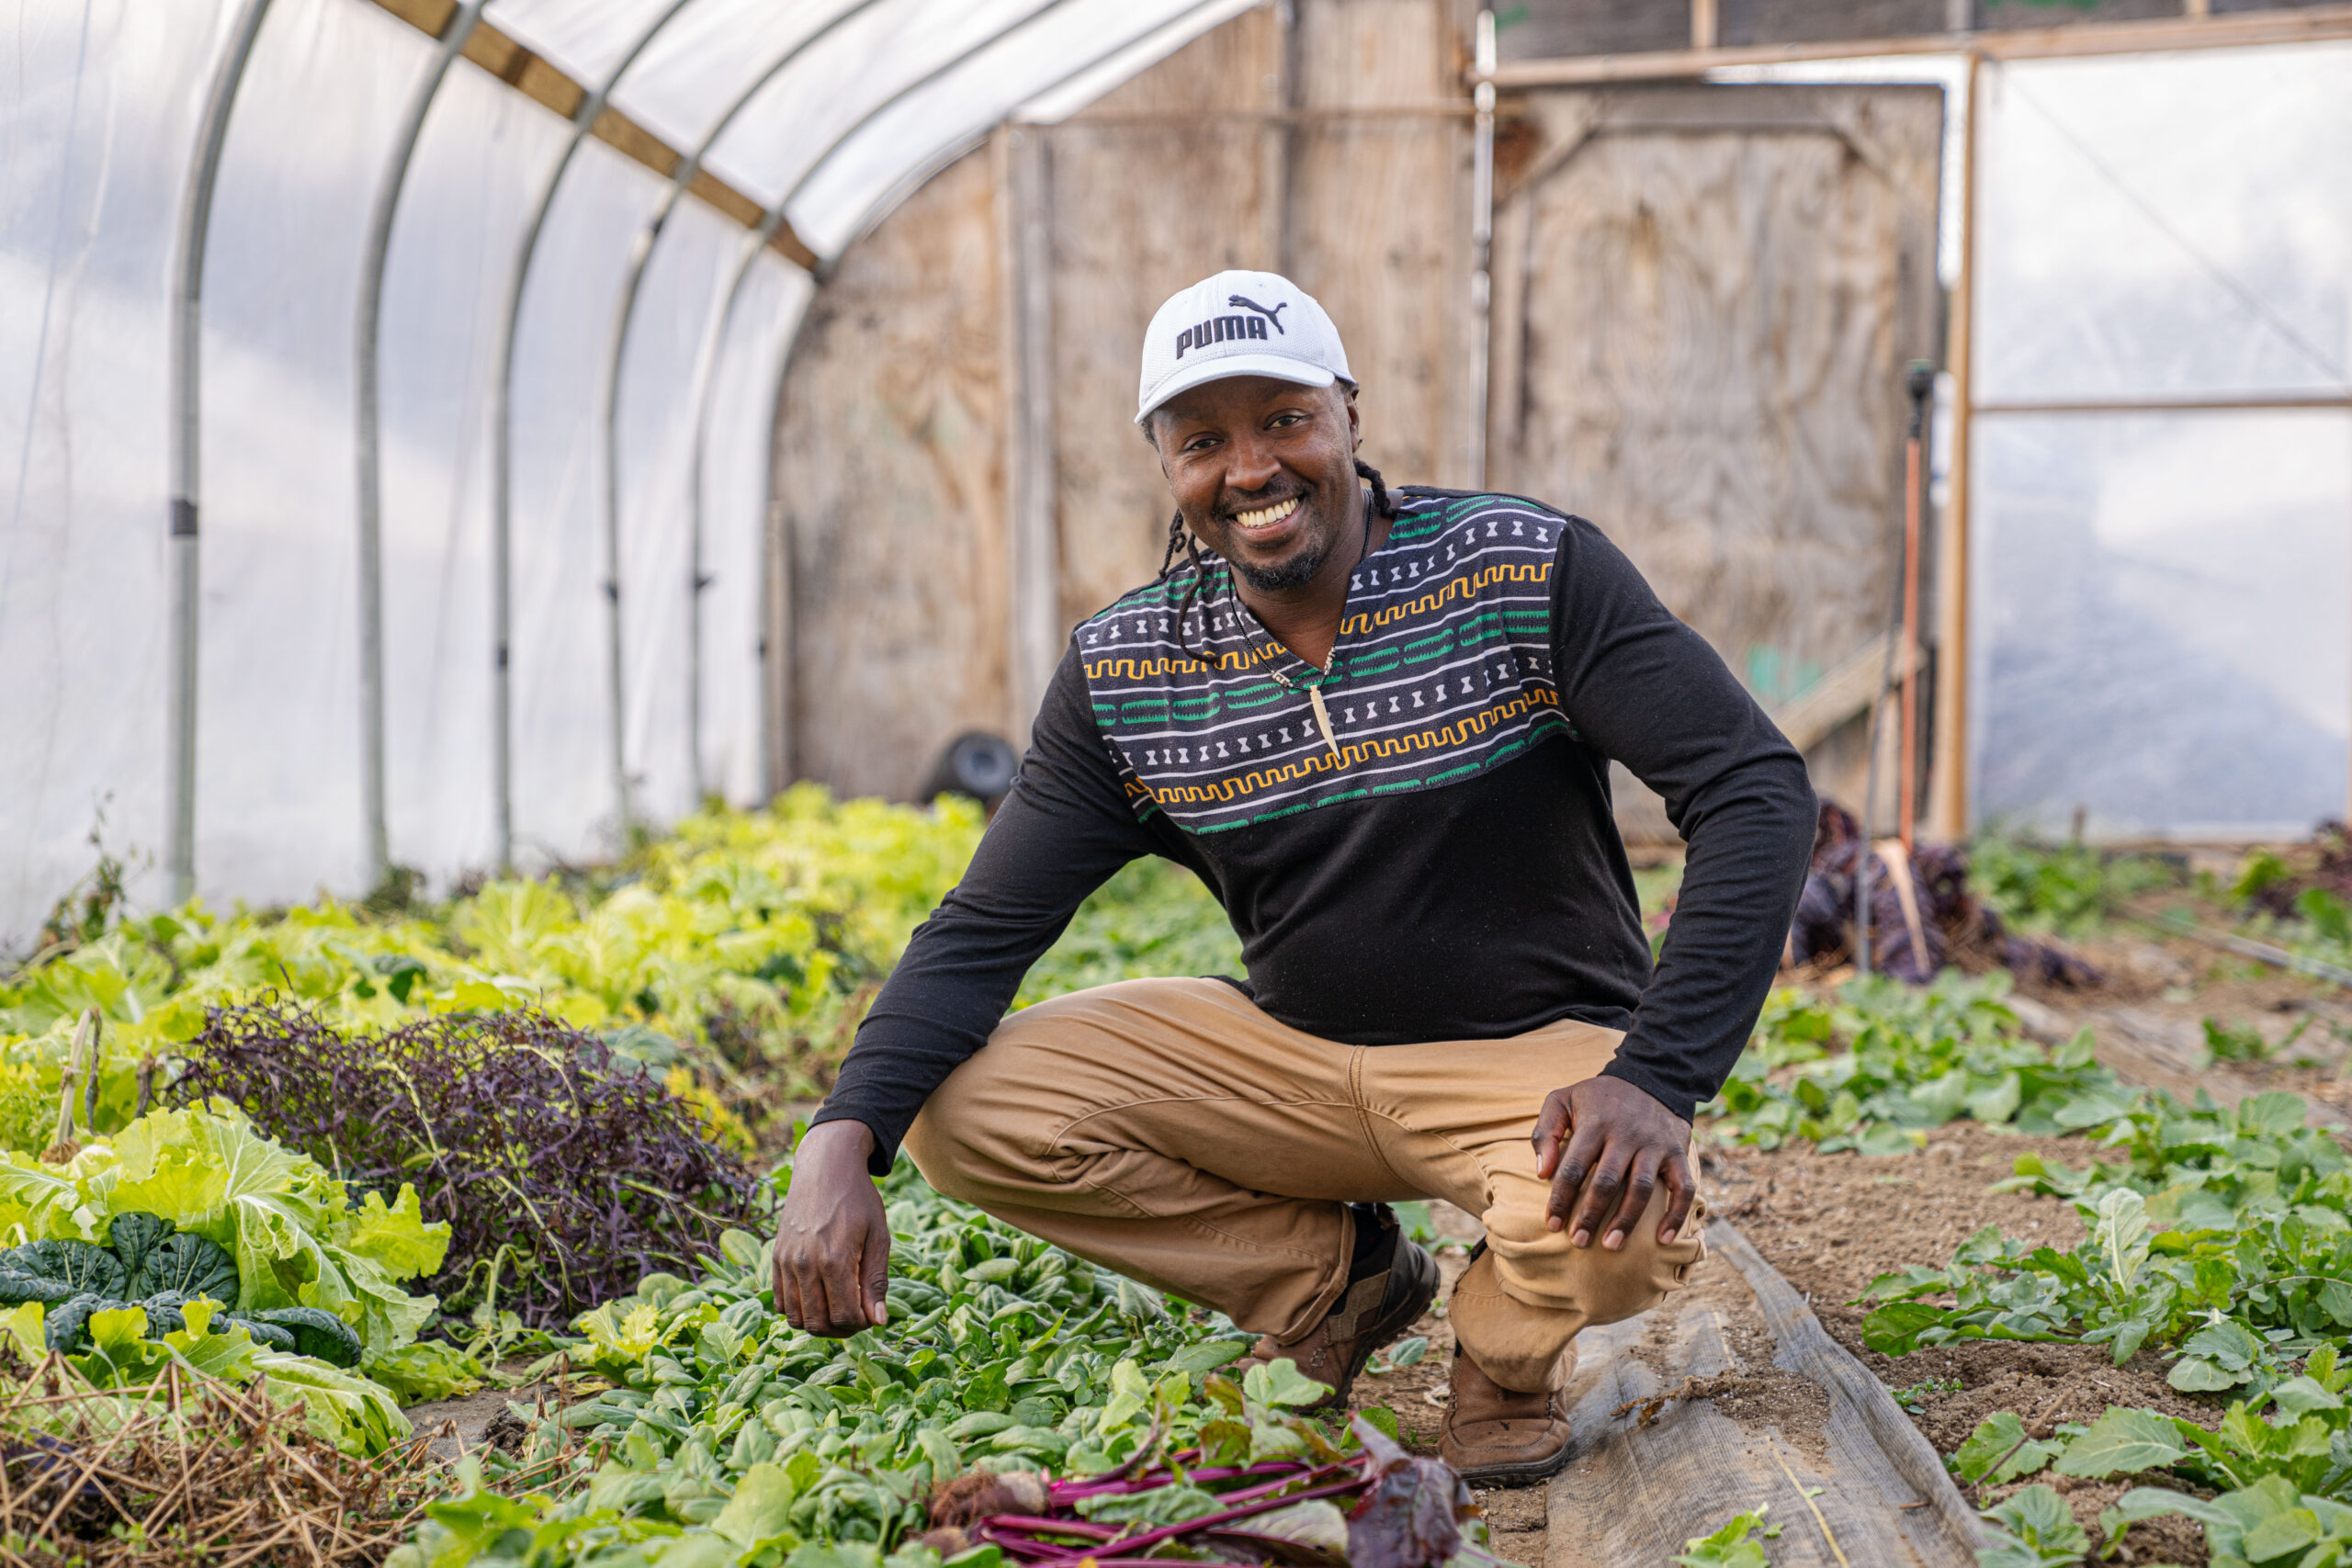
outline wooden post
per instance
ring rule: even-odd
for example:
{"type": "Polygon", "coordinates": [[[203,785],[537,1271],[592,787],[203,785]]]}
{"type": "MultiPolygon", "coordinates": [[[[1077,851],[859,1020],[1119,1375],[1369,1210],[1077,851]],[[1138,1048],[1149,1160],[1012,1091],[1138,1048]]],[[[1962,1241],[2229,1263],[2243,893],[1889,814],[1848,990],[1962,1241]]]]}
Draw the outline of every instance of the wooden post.
{"type": "Polygon", "coordinates": [[[1007,733],[1018,749],[1025,749],[1030,725],[1053,674],[1063,633],[1058,600],[1057,463],[1054,424],[1049,134],[1043,128],[1010,126],[998,130],[1000,210],[1008,338],[1002,359],[1006,378],[1008,599],[1007,733]]]}
{"type": "Polygon", "coordinates": [[[1691,0],[1690,19],[1691,48],[1696,49],[1711,49],[1716,46],[1719,35],[1717,0],[1691,0]]]}
{"type": "Polygon", "coordinates": [[[1898,832],[1906,864],[1915,846],[1915,813],[1917,801],[1917,773],[1918,737],[1916,702],[1919,644],[1920,525],[1923,445],[1927,437],[1927,410],[1932,396],[1932,377],[1924,365],[1914,367],[1907,383],[1912,398],[1909,434],[1905,446],[1905,517],[1901,633],[1900,736],[1898,832]]]}
{"type": "Polygon", "coordinates": [[[1496,66],[1496,17],[1491,8],[1481,8],[1475,20],[1474,68],[1479,78],[1474,85],[1474,123],[1471,242],[1471,362],[1467,378],[1467,483],[1474,491],[1487,486],[1489,394],[1492,340],[1492,293],[1493,170],[1496,93],[1489,77],[1496,66]]]}
{"type": "Polygon", "coordinates": [[[1930,784],[1930,832],[1947,840],[1964,838],[1969,829],[1968,777],[1969,483],[1973,423],[1972,387],[1973,306],[1983,97],[1981,57],[1971,53],[1963,90],[1967,94],[1962,177],[1961,256],[1948,319],[1947,367],[1952,378],[1951,437],[1947,500],[1939,531],[1935,594],[1938,612],[1937,672],[1934,686],[1934,765],[1930,784]]]}
{"type": "Polygon", "coordinates": [[[1303,73],[1301,53],[1306,44],[1298,10],[1300,0],[1275,0],[1275,68],[1268,84],[1268,107],[1274,113],[1265,130],[1267,256],[1266,268],[1287,277],[1294,271],[1295,248],[1290,209],[1301,132],[1297,113],[1303,103],[1303,73]]]}

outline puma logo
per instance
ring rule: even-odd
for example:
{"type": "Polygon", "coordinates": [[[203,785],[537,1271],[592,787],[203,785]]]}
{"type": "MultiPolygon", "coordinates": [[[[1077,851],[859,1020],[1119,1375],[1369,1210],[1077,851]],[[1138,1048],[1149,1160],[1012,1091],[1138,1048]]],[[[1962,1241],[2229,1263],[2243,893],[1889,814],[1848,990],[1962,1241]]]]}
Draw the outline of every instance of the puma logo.
{"type": "Polygon", "coordinates": [[[1255,318],[1238,314],[1216,317],[1182,330],[1175,344],[1175,357],[1181,360],[1186,351],[1228,341],[1269,339],[1268,324],[1272,323],[1274,333],[1287,335],[1278,318],[1290,302],[1286,301],[1269,309],[1239,295],[1231,295],[1227,303],[1255,312],[1255,318]]]}
{"type": "Polygon", "coordinates": [[[1288,307],[1289,301],[1283,301],[1270,309],[1238,294],[1228,296],[1228,305],[1242,307],[1256,312],[1264,317],[1272,323],[1276,333],[1283,334],[1284,331],[1279,320],[1280,312],[1288,307]]]}

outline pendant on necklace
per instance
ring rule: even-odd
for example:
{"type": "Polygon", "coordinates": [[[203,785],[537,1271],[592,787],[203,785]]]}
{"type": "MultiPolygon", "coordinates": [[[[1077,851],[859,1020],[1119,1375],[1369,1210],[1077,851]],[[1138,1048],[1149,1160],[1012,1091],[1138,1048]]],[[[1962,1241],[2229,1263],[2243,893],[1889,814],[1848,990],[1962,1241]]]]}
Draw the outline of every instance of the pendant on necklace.
{"type": "Polygon", "coordinates": [[[1326,705],[1318,685],[1306,688],[1317,724],[1333,756],[1337,766],[1345,767],[1345,758],[1337,744],[1326,705]]]}

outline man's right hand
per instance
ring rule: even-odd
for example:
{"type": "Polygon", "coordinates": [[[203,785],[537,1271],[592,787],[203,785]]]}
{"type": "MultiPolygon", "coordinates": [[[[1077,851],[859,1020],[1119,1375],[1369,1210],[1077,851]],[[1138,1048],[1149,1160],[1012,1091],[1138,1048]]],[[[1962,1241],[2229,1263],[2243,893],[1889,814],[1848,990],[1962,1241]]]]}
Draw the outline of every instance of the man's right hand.
{"type": "Polygon", "coordinates": [[[865,1166],[874,1146],[874,1134],[861,1122],[842,1119],[812,1127],[799,1141],[773,1255],[775,1303],[794,1327],[829,1337],[845,1337],[888,1322],[885,1294],[891,1237],[884,1207],[865,1166]]]}

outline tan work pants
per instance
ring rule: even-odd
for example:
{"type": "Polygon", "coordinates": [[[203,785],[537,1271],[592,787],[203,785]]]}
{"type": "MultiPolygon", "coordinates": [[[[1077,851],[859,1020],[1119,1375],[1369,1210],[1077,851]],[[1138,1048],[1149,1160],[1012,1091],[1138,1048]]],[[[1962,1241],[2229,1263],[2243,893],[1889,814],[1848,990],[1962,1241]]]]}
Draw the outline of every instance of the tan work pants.
{"type": "Polygon", "coordinates": [[[1242,1328],[1291,1341],[1313,1331],[1344,1288],[1353,1234],[1346,1202],[1442,1198],[1483,1219],[1489,1245],[1454,1288],[1448,1315],[1463,1348],[1494,1382],[1530,1393],[1553,1385],[1571,1363],[1566,1353],[1583,1325],[1622,1321],[1657,1303],[1703,1254],[1702,1201],[1671,1246],[1656,1241],[1668,1195],[1661,1187],[1621,1251],[1577,1247],[1545,1225],[1548,1183],[1536,1178],[1532,1126],[1548,1092],[1599,1074],[1621,1039],[1616,1032],[1566,1021],[1514,1038],[1365,1048],[1330,1043],[1277,1023],[1231,987],[1211,979],[1125,981],[1067,996],[1012,1014],[932,1098],[908,1135],[907,1149],[933,1186],[1093,1261],[1227,1314],[1242,1328]]]}

